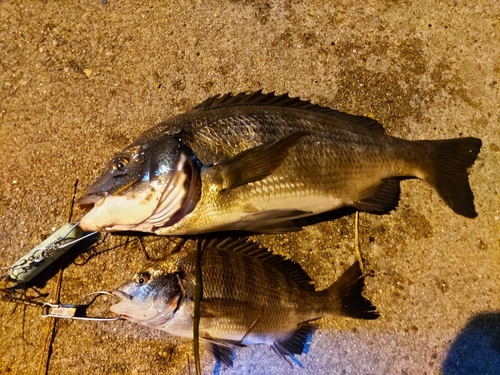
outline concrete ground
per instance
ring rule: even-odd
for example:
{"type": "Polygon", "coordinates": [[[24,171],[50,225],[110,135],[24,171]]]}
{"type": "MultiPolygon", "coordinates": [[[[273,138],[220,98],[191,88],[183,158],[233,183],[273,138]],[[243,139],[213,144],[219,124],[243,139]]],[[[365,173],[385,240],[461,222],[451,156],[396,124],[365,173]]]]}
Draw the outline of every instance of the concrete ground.
{"type": "MultiPolygon", "coordinates": [[[[67,221],[71,186],[78,177],[78,198],[95,179],[108,158],[161,119],[185,111],[213,94],[257,90],[284,92],[350,113],[372,116],[384,124],[389,134],[409,139],[432,139],[474,136],[483,139],[481,154],[469,174],[479,217],[470,220],[454,214],[425,183],[417,180],[403,181],[399,209],[382,216],[361,213],[361,247],[374,277],[368,277],[365,295],[379,308],[381,319],[369,322],[344,319],[323,319],[307,354],[299,357],[304,368],[291,367],[265,346],[237,349],[234,369],[222,369],[221,374],[500,374],[500,196],[500,4],[496,1],[334,1],[214,1],[158,2],[104,0],[60,2],[50,1],[0,1],[0,265],[4,273],[13,262],[67,221]]],[[[0,302],[0,373],[42,374],[46,362],[50,374],[194,374],[191,343],[126,321],[110,322],[57,321],[50,354],[44,347],[51,320],[40,318],[40,308],[0,302]]],[[[64,257],[60,299],[65,303],[76,303],[86,292],[114,289],[142,266],[146,259],[137,238],[108,235],[89,251],[82,245],[64,257]]],[[[353,215],[307,227],[304,231],[293,234],[255,237],[275,251],[289,256],[302,265],[321,289],[329,285],[353,262],[353,215]]],[[[57,269],[51,268],[36,281],[36,289],[44,295],[37,301],[51,301],[57,286],[57,269]]],[[[154,256],[168,239],[144,238],[146,251],[154,256]]],[[[213,360],[202,352],[203,373],[213,373],[213,360]]],[[[25,294],[35,296],[37,292],[29,287],[25,294]]],[[[72,215],[75,222],[83,214],[77,211],[72,215]]]]}

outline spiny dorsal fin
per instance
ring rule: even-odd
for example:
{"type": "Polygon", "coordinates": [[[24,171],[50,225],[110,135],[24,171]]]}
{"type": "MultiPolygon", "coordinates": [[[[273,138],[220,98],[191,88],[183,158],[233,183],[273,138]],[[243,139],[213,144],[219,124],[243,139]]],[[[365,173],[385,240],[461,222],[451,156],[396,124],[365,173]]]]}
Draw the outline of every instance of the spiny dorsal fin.
{"type": "Polygon", "coordinates": [[[315,290],[311,279],[298,263],[296,263],[279,255],[274,254],[267,249],[261,247],[256,243],[239,238],[226,237],[228,238],[208,238],[202,239],[202,247],[204,251],[215,250],[235,251],[248,256],[259,260],[274,268],[280,272],[286,277],[292,280],[304,289],[313,291],[315,290]]]}
{"type": "Polygon", "coordinates": [[[298,97],[291,97],[286,93],[281,95],[277,95],[273,92],[265,94],[261,90],[248,93],[240,93],[235,95],[228,93],[224,95],[218,94],[207,99],[192,109],[195,110],[207,110],[227,107],[242,106],[269,106],[293,108],[324,114],[342,120],[362,126],[368,130],[379,133],[384,133],[383,126],[375,120],[369,117],[353,115],[342,112],[326,107],[311,103],[310,101],[302,100],[298,97]]]}

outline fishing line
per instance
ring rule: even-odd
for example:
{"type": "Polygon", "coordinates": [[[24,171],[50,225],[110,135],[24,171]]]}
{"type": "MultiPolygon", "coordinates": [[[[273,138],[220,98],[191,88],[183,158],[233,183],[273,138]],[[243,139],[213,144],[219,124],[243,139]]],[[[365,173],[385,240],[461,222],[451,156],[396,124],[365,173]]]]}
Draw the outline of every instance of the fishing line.
{"type": "Polygon", "coordinates": [[[201,369],[199,347],[199,335],[200,313],[200,308],[201,300],[203,293],[201,264],[203,249],[202,245],[203,241],[198,239],[197,243],[195,272],[196,282],[194,305],[193,337],[193,345],[195,362],[196,372],[197,375],[202,375],[201,369]]]}
{"type": "MultiPolygon", "coordinates": [[[[48,375],[49,366],[51,353],[52,353],[52,346],[55,334],[55,330],[56,320],[52,318],[49,322],[49,326],[47,330],[46,338],[44,348],[38,370],[38,374],[41,375],[44,368],[44,374],[48,375]]],[[[75,179],[74,183],[70,187],[70,198],[68,206],[68,223],[70,223],[72,218],[74,202],[78,183],[78,179],[75,179]]],[[[62,262],[62,258],[59,265],[58,277],[53,299],[58,303],[59,303],[62,284],[63,271],[62,262]]]]}

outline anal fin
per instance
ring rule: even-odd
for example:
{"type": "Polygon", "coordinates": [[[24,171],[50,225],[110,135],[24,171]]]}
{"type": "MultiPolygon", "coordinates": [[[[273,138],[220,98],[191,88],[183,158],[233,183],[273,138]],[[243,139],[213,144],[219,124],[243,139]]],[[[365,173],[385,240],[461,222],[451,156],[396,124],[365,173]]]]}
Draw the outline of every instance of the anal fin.
{"type": "Polygon", "coordinates": [[[353,204],[354,207],[360,210],[372,212],[386,212],[392,210],[398,205],[400,194],[400,180],[396,178],[382,180],[382,183],[377,186],[367,194],[368,197],[358,201],[353,204]]]}
{"type": "Polygon", "coordinates": [[[285,359],[287,356],[292,358],[295,354],[299,355],[303,353],[307,353],[312,335],[316,329],[316,326],[306,323],[302,325],[293,333],[291,337],[286,340],[278,342],[273,343],[272,348],[276,353],[285,359]]]}

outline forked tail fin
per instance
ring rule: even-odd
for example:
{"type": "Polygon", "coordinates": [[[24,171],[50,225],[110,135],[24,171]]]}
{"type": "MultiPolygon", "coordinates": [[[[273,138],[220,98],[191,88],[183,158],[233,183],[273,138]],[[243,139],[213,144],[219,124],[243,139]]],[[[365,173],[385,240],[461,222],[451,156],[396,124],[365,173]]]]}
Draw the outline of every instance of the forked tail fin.
{"type": "Polygon", "coordinates": [[[380,314],[376,311],[376,307],[367,299],[362,296],[363,289],[365,285],[364,278],[358,262],[355,262],[331,287],[327,289],[339,304],[339,309],[338,314],[349,317],[361,319],[368,319],[372,320],[378,318],[380,314]]]}
{"type": "Polygon", "coordinates": [[[468,181],[468,174],[467,169],[473,165],[477,157],[481,147],[482,141],[477,138],[468,137],[447,140],[427,141],[419,141],[429,145],[432,153],[428,159],[432,162],[432,166],[427,166],[426,171],[427,175],[423,179],[431,185],[454,212],[469,218],[473,218],[477,216],[474,205],[474,196],[468,181]]]}

